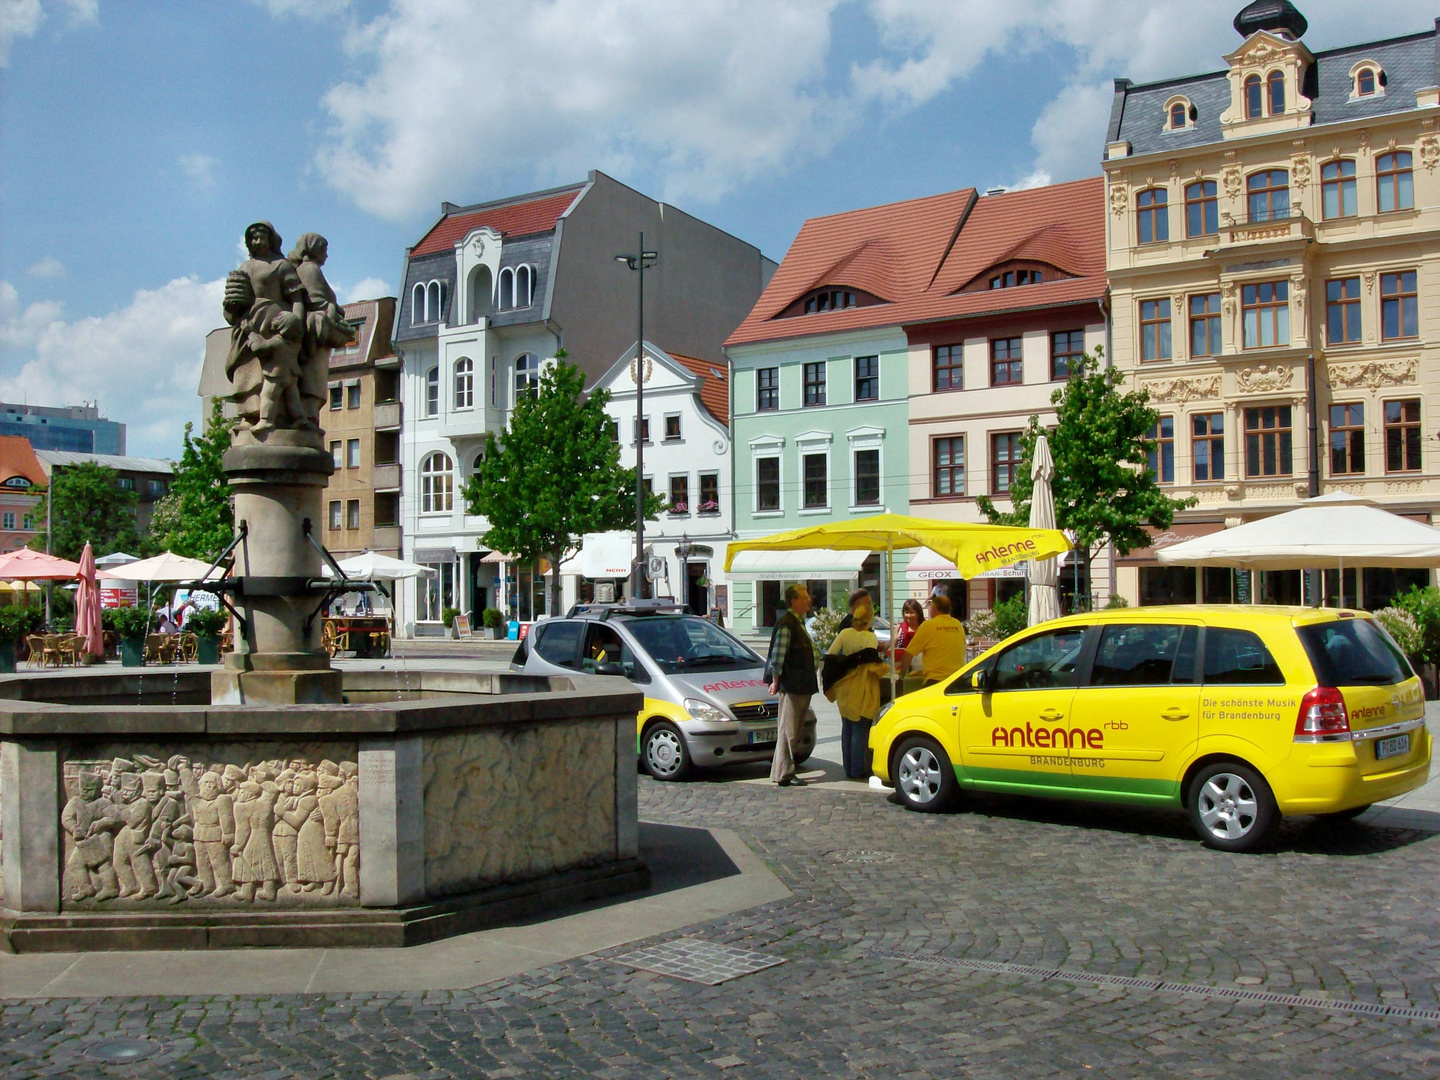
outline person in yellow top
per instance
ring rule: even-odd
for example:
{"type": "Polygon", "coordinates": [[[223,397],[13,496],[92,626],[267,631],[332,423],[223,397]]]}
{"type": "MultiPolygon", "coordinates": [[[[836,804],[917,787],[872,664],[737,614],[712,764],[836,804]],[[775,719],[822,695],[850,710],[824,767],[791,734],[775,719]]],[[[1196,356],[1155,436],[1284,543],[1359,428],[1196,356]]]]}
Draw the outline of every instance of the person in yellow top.
{"type": "Polygon", "coordinates": [[[921,656],[923,663],[924,684],[928,685],[948,677],[964,665],[966,654],[966,643],[963,625],[950,615],[950,602],[947,596],[935,595],[928,600],[928,617],[915,632],[904,649],[896,655],[896,671],[903,676],[915,656],[921,656]]]}
{"type": "MultiPolygon", "coordinates": [[[[829,655],[845,658],[847,670],[843,676],[827,684],[825,695],[838,706],[842,723],[842,759],[846,777],[853,779],[868,779],[866,756],[870,728],[879,710],[881,693],[880,681],[890,670],[880,657],[878,639],[871,629],[874,612],[867,595],[853,607],[851,624],[839,632],[828,651],[829,655]]],[[[833,666],[827,663],[827,672],[833,666]]]]}

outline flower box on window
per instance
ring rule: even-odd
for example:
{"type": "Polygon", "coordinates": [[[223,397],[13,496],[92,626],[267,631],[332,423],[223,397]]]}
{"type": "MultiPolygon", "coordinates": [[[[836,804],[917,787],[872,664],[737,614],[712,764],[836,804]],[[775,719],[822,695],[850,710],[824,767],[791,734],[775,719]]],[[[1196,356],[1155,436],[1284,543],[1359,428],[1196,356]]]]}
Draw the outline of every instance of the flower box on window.
{"type": "Polygon", "coordinates": [[[670,505],[669,509],[669,513],[673,516],[683,515],[689,513],[689,508],[688,503],[682,502],[678,502],[670,505]]]}
{"type": "Polygon", "coordinates": [[[700,503],[697,510],[701,514],[718,514],[720,510],[718,501],[712,500],[708,500],[700,503]]]}

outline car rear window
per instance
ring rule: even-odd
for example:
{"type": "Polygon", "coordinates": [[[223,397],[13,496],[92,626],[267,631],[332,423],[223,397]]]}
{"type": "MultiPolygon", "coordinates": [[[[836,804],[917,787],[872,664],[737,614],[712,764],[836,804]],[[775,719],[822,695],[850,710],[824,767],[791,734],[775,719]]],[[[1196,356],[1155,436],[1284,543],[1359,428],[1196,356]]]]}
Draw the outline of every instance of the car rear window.
{"type": "Polygon", "coordinates": [[[1195,683],[1195,655],[1198,637],[1198,627],[1161,624],[1129,624],[1104,626],[1092,667],[1090,685],[1095,686],[1191,684],[1195,683]]]}
{"type": "Polygon", "coordinates": [[[538,655],[551,664],[574,668],[577,662],[578,647],[584,624],[578,621],[563,621],[548,623],[532,631],[532,636],[539,635],[534,648],[538,655]]]}
{"type": "Polygon", "coordinates": [[[1298,627],[1297,631],[1315,670],[1318,681],[1325,686],[1391,685],[1413,678],[1413,672],[1407,660],[1380,627],[1368,619],[1353,618],[1298,627]]]}
{"type": "Polygon", "coordinates": [[[1204,657],[1204,683],[1211,685],[1272,685],[1285,683],[1284,676],[1272,655],[1259,636],[1250,631],[1228,628],[1208,627],[1205,634],[1204,657]]]}

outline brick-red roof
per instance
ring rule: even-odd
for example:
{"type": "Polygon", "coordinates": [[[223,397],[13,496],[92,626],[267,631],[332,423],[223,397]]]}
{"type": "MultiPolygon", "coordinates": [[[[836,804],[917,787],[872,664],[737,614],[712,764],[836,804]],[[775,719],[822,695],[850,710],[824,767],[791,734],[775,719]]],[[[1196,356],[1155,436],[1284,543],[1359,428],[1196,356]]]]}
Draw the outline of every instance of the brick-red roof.
{"type": "Polygon", "coordinates": [[[22,436],[0,436],[0,484],[15,476],[26,477],[35,487],[44,488],[47,484],[47,478],[29,440],[22,436]]]}
{"type": "Polygon", "coordinates": [[[667,352],[669,356],[691,372],[701,377],[700,397],[703,405],[720,423],[728,427],[729,415],[728,367],[724,364],[667,352]]]}
{"type": "Polygon", "coordinates": [[[1105,293],[1103,180],[1092,179],[980,198],[964,220],[958,239],[954,234],[974,189],[807,221],[756,306],[725,343],[733,345],[1040,307],[1098,299],[1105,293]],[[797,298],[820,285],[849,285],[872,292],[889,303],[783,318],[774,317],[797,298]],[[1002,290],[958,291],[988,269],[1016,259],[1047,263],[1075,276],[1002,290]],[[877,268],[868,285],[851,269],[858,263],[877,268]],[[884,263],[869,252],[886,252],[884,263]]]}
{"type": "Polygon", "coordinates": [[[527,235],[553,230],[558,220],[574,202],[582,188],[578,186],[572,190],[531,200],[486,207],[448,215],[435,224],[411,251],[412,256],[451,250],[455,244],[475,228],[487,226],[505,235],[527,235]]]}

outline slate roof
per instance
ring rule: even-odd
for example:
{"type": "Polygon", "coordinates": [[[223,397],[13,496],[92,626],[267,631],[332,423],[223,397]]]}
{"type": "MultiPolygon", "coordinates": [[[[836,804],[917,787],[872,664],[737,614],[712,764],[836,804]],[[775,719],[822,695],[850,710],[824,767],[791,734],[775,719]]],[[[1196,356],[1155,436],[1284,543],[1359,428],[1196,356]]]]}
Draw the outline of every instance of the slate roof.
{"type": "Polygon", "coordinates": [[[467,234],[478,227],[489,226],[505,236],[520,236],[546,232],[554,229],[558,220],[573,204],[583,188],[582,183],[555,193],[544,193],[541,197],[523,196],[519,199],[467,207],[447,207],[445,214],[410,251],[412,256],[448,251],[467,234]]]}
{"type": "Polygon", "coordinates": [[[1040,308],[1096,300],[1106,293],[1104,234],[1103,180],[1092,179],[977,198],[974,189],[807,221],[756,306],[728,340],[727,346],[867,328],[904,325],[1040,308]],[[797,298],[822,285],[858,287],[883,298],[887,303],[784,318],[775,317],[797,298]],[[1002,290],[959,291],[988,270],[1003,263],[1021,259],[1047,263],[1073,276],[1002,290]]]}
{"type": "MultiPolygon", "coordinates": [[[[1314,65],[1307,77],[1306,94],[1313,97],[1313,127],[1415,110],[1417,90],[1440,84],[1440,39],[1434,29],[1407,36],[1316,52],[1314,65]],[[1351,100],[1350,68],[1364,58],[1378,61],[1388,80],[1384,94],[1351,100]]],[[[1107,142],[1128,141],[1136,156],[1223,142],[1220,115],[1231,102],[1228,69],[1141,85],[1128,85],[1125,80],[1116,80],[1116,98],[1107,142]],[[1178,93],[1189,98],[1199,114],[1192,127],[1177,131],[1166,130],[1165,101],[1178,93]]]]}
{"type": "Polygon", "coordinates": [[[729,373],[725,365],[666,351],[667,355],[694,374],[701,377],[700,395],[701,403],[719,423],[728,427],[729,421],[729,373]]]}

